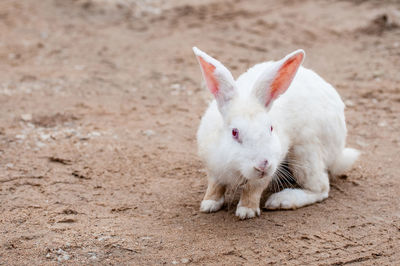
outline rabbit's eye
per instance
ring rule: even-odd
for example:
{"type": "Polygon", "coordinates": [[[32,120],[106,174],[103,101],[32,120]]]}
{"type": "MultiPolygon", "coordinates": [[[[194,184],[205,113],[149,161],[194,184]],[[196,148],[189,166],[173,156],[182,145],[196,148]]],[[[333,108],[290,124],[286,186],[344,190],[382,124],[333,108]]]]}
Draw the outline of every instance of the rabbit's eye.
{"type": "Polygon", "coordinates": [[[232,135],[235,140],[238,140],[239,136],[239,130],[237,128],[233,128],[235,129],[232,129],[232,135]]]}
{"type": "Polygon", "coordinates": [[[271,125],[270,130],[272,133],[273,129],[273,126],[271,125]]]}

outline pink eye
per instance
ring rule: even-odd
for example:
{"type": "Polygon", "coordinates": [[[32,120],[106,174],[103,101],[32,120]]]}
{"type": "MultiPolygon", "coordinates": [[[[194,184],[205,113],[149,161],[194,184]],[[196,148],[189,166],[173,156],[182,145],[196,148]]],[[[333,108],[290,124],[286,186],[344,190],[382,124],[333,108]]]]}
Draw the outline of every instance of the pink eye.
{"type": "Polygon", "coordinates": [[[239,130],[235,128],[233,129],[232,130],[232,135],[235,140],[238,140],[239,136],[239,130]]]}
{"type": "Polygon", "coordinates": [[[271,125],[270,130],[272,133],[273,129],[273,126],[271,125]]]}

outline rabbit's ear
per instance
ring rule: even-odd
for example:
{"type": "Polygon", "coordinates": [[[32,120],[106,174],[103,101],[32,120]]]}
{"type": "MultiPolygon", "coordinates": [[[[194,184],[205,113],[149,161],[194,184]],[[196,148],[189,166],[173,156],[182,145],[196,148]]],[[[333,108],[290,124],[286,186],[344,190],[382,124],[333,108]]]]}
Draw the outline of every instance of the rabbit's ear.
{"type": "Polygon", "coordinates": [[[222,112],[227,103],[234,97],[235,93],[235,82],[229,70],[221,63],[215,59],[193,46],[193,50],[199,62],[203,75],[205,81],[208,88],[217,100],[218,106],[220,111],[222,112]]]}
{"type": "Polygon", "coordinates": [[[281,60],[275,63],[276,65],[272,71],[270,68],[266,70],[255,83],[254,91],[256,95],[268,109],[271,107],[273,101],[276,99],[287,90],[295,76],[297,71],[304,59],[305,55],[304,51],[300,49],[291,53],[281,60]]]}

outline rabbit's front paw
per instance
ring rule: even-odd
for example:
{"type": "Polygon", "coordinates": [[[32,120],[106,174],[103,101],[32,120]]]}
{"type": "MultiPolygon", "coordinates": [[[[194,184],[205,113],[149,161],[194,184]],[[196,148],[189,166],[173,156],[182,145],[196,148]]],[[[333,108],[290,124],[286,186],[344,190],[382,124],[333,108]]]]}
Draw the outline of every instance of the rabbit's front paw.
{"type": "Polygon", "coordinates": [[[213,200],[204,200],[201,202],[200,211],[203,212],[208,213],[215,212],[221,209],[222,206],[224,202],[224,197],[221,198],[221,199],[217,201],[213,200]]]}
{"type": "Polygon", "coordinates": [[[243,220],[244,219],[254,218],[256,215],[259,216],[260,216],[260,208],[256,208],[254,209],[242,206],[238,206],[236,210],[236,216],[243,220]]]}

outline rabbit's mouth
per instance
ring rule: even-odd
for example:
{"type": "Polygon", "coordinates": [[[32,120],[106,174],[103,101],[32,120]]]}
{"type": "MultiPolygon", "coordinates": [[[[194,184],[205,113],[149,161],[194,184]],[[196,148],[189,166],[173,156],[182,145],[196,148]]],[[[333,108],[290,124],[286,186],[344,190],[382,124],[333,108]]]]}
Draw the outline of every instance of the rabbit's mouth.
{"type": "Polygon", "coordinates": [[[264,177],[264,175],[265,177],[267,173],[263,170],[260,169],[256,167],[253,168],[255,169],[257,173],[257,177],[260,179],[264,177]]]}
{"type": "Polygon", "coordinates": [[[270,166],[261,168],[262,167],[255,167],[257,166],[253,167],[253,168],[255,172],[255,176],[259,178],[259,179],[270,176],[273,174],[273,167],[270,166]]]}
{"type": "Polygon", "coordinates": [[[248,177],[245,179],[256,179],[271,178],[272,174],[272,170],[270,169],[265,169],[263,170],[256,167],[253,167],[253,169],[252,174],[248,177]]]}

